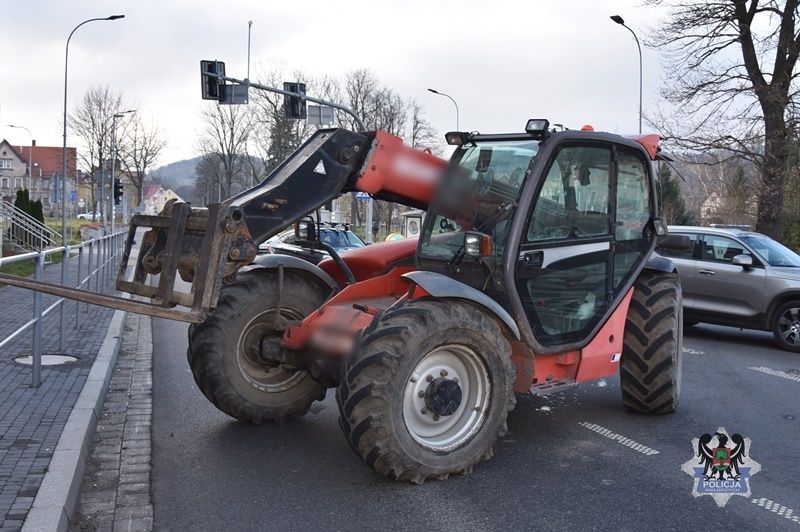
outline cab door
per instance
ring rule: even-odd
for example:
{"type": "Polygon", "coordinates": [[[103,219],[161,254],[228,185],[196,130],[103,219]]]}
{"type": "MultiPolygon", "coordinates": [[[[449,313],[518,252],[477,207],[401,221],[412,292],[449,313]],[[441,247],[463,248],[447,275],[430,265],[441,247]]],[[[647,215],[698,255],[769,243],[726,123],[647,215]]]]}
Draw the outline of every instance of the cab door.
{"type": "Polygon", "coordinates": [[[536,198],[532,203],[518,253],[515,276],[518,293],[536,339],[543,346],[549,348],[578,345],[589,340],[614,301],[629,281],[649,252],[652,242],[647,229],[652,214],[648,161],[636,150],[607,143],[569,143],[559,148],[544,173],[536,198]]]}

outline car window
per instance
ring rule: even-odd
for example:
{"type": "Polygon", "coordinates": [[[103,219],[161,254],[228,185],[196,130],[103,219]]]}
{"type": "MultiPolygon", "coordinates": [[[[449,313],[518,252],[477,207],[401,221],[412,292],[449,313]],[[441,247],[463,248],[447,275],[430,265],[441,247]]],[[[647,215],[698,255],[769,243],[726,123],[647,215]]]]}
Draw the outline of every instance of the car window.
{"type": "Polygon", "coordinates": [[[297,238],[293,230],[284,233],[283,235],[279,236],[279,240],[283,243],[288,244],[294,244],[297,238]]]}
{"type": "Polygon", "coordinates": [[[748,251],[744,249],[743,245],[732,239],[727,237],[709,235],[705,235],[701,256],[702,260],[723,263],[731,263],[733,258],[737,255],[743,254],[750,255],[748,251]]]}
{"type": "Polygon", "coordinates": [[[347,231],[343,234],[345,234],[349,247],[364,247],[364,243],[356,234],[351,231],[347,231]]]}
{"type": "Polygon", "coordinates": [[[771,266],[782,267],[800,267],[800,257],[793,251],[774,240],[764,235],[758,234],[749,234],[741,237],[743,241],[747,244],[765,261],[771,266]]]}
{"type": "Polygon", "coordinates": [[[670,234],[674,234],[687,237],[691,240],[692,244],[688,249],[680,250],[670,249],[658,247],[656,249],[657,253],[665,257],[684,259],[692,259],[694,256],[694,251],[698,238],[698,234],[684,233],[677,233],[670,230],[670,234]]]}

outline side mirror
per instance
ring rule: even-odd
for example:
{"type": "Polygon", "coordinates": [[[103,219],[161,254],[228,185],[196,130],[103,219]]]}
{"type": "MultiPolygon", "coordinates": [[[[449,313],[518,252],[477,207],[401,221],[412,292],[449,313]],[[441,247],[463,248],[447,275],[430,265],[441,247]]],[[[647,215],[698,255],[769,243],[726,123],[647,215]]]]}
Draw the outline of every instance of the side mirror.
{"type": "Polygon", "coordinates": [[[653,227],[655,232],[657,236],[662,237],[668,235],[668,228],[666,222],[661,217],[657,217],[652,219],[653,227]]]}
{"type": "Polygon", "coordinates": [[[745,254],[740,254],[732,257],[732,264],[735,265],[742,266],[746,270],[751,268],[753,264],[752,256],[745,254]]]}

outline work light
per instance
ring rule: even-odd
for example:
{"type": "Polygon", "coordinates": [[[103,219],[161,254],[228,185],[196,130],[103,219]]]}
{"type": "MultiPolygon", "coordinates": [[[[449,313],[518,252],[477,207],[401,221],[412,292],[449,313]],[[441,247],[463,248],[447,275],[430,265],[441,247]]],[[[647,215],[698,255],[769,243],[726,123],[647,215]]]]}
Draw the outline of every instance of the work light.
{"type": "Polygon", "coordinates": [[[533,136],[538,136],[542,137],[546,135],[548,131],[549,127],[549,121],[546,119],[529,119],[526,124],[525,131],[529,134],[533,136]]]}

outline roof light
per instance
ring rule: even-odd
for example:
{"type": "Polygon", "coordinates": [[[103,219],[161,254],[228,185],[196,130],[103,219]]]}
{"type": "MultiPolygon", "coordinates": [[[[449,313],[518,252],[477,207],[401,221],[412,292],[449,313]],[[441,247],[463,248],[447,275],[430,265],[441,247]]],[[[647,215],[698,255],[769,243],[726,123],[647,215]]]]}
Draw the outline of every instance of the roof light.
{"type": "Polygon", "coordinates": [[[465,144],[470,141],[470,134],[466,132],[452,131],[445,134],[445,138],[448,145],[453,145],[457,146],[465,144]]]}
{"type": "Polygon", "coordinates": [[[586,124],[581,127],[581,131],[594,132],[595,130],[593,126],[589,124],[586,124]]]}
{"type": "Polygon", "coordinates": [[[533,136],[539,136],[544,137],[547,133],[549,129],[549,121],[546,119],[529,119],[526,124],[525,131],[529,134],[533,136]]]}

